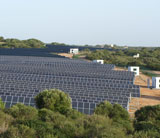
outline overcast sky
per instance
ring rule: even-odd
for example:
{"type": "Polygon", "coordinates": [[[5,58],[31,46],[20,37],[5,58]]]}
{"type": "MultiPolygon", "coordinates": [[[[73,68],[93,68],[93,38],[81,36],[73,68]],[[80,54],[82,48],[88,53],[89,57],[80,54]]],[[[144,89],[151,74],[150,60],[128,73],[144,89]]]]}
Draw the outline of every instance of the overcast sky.
{"type": "Polygon", "coordinates": [[[160,0],[0,0],[0,35],[6,38],[17,38],[21,39],[36,38],[41,40],[47,43],[52,42],[59,42],[71,44],[115,44],[119,45],[144,46],[160,46],[160,0]]]}

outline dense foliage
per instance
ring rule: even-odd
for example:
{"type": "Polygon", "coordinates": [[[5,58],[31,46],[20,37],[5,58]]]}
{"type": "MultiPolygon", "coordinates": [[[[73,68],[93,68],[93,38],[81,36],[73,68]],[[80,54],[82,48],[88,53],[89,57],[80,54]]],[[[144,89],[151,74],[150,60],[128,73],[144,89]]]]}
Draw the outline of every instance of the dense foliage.
{"type": "Polygon", "coordinates": [[[86,58],[92,60],[99,59],[103,59],[105,62],[106,63],[114,64],[118,66],[123,66],[123,67],[132,65],[135,66],[139,66],[143,68],[147,68],[155,70],[160,70],[160,48],[151,49],[147,48],[135,49],[131,48],[133,49],[120,50],[114,51],[103,50],[99,50],[91,52],[91,51],[86,54],[86,58]],[[133,54],[134,55],[138,54],[139,52],[140,56],[139,58],[133,58],[133,54]]]}
{"type": "Polygon", "coordinates": [[[65,93],[61,91],[54,89],[50,89],[52,90],[46,90],[39,94],[35,97],[36,104],[39,109],[46,108],[51,110],[55,112],[66,113],[70,108],[71,110],[71,100],[69,96],[65,93]]]}
{"type": "Polygon", "coordinates": [[[51,45],[54,46],[68,46],[64,43],[52,42],[51,45]]]}
{"type": "Polygon", "coordinates": [[[45,46],[45,44],[39,40],[35,39],[22,40],[14,39],[5,39],[2,37],[0,37],[0,48],[44,48],[45,46]]]}
{"type": "Polygon", "coordinates": [[[0,114],[0,137],[3,138],[159,138],[160,128],[160,105],[154,106],[150,106],[144,107],[137,111],[135,115],[135,120],[131,122],[128,112],[118,104],[113,105],[106,101],[99,104],[96,108],[93,115],[86,115],[79,112],[71,108],[71,104],[70,97],[66,94],[61,91],[54,89],[50,90],[46,90],[36,96],[35,100],[38,108],[33,107],[24,105],[20,103],[17,104],[8,109],[3,109],[4,103],[0,100],[1,105],[0,114]],[[62,112],[63,109],[66,112],[62,112]]]}

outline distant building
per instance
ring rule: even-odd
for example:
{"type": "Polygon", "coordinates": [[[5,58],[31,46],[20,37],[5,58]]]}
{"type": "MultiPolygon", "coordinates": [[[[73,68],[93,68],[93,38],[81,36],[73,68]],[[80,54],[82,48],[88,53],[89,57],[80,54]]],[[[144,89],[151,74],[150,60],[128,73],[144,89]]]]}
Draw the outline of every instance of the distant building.
{"type": "Polygon", "coordinates": [[[104,64],[104,60],[93,60],[93,62],[97,63],[104,64]]]}
{"type": "Polygon", "coordinates": [[[78,54],[79,53],[79,49],[77,48],[71,48],[70,51],[71,54],[78,54]]]}
{"type": "Polygon", "coordinates": [[[114,46],[114,44],[109,45],[113,48],[114,46]]]}
{"type": "Polygon", "coordinates": [[[137,55],[132,56],[135,58],[139,58],[140,56],[140,54],[138,52],[137,55]]]}
{"type": "Polygon", "coordinates": [[[127,49],[128,49],[128,46],[125,46],[122,48],[127,49]]]}
{"type": "Polygon", "coordinates": [[[152,77],[152,88],[159,89],[160,89],[160,77],[152,77]]]}
{"type": "Polygon", "coordinates": [[[135,72],[135,76],[138,76],[139,74],[139,67],[135,66],[129,66],[128,69],[128,71],[135,72]]]}

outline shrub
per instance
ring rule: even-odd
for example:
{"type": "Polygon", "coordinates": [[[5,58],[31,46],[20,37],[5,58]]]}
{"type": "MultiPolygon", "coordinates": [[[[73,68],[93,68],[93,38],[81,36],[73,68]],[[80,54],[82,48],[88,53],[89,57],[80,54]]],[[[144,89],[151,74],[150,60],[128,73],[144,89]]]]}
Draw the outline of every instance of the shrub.
{"type": "Polygon", "coordinates": [[[35,98],[36,104],[39,109],[45,108],[51,110],[55,112],[59,112],[63,114],[64,114],[68,111],[66,110],[70,110],[71,108],[71,100],[69,96],[65,93],[59,90],[55,89],[50,89],[52,90],[46,90],[38,94],[35,98]]]}
{"type": "Polygon", "coordinates": [[[38,115],[39,115],[39,119],[43,121],[52,123],[57,124],[66,120],[65,116],[57,112],[54,112],[48,109],[42,108],[44,109],[40,109],[38,115]]]}
{"type": "Polygon", "coordinates": [[[35,138],[36,137],[35,132],[34,130],[28,127],[23,125],[19,125],[18,127],[14,127],[12,126],[4,133],[0,135],[1,138],[35,138]]]}
{"type": "Polygon", "coordinates": [[[5,108],[5,104],[0,97],[0,110],[4,110],[5,108]]]}
{"type": "Polygon", "coordinates": [[[105,101],[101,103],[97,105],[97,106],[94,111],[95,114],[100,115],[108,116],[109,117],[110,116],[113,109],[113,108],[112,104],[106,101],[105,101]]]}
{"type": "Polygon", "coordinates": [[[0,133],[1,133],[6,131],[13,120],[13,119],[10,115],[3,113],[5,112],[0,111],[0,133]]]}
{"type": "Polygon", "coordinates": [[[125,138],[125,133],[122,129],[112,125],[112,120],[104,116],[98,115],[92,115],[90,116],[86,116],[77,120],[77,124],[78,122],[79,126],[83,126],[84,130],[83,135],[84,138],[103,138],[101,137],[108,138],[115,138],[119,137],[121,138],[125,138]]]}
{"type": "Polygon", "coordinates": [[[8,112],[7,110],[8,114],[12,115],[13,117],[19,120],[25,120],[36,119],[38,116],[38,112],[36,108],[29,106],[24,105],[24,104],[19,103],[13,106],[9,109],[8,108],[8,112]]]}
{"type": "Polygon", "coordinates": [[[154,106],[147,106],[143,107],[135,112],[135,117],[136,121],[155,121],[160,119],[160,105],[156,105],[154,106]]]}

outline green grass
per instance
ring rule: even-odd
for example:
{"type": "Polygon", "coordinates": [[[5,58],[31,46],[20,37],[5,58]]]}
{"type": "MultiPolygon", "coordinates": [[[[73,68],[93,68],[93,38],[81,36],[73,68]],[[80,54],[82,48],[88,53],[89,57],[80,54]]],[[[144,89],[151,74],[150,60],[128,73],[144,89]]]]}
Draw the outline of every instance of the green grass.
{"type": "Polygon", "coordinates": [[[75,59],[79,59],[79,56],[81,55],[73,55],[73,57],[71,58],[75,59]]]}
{"type": "Polygon", "coordinates": [[[142,72],[143,74],[148,76],[151,77],[158,77],[158,74],[157,74],[147,71],[142,70],[142,72]]]}

